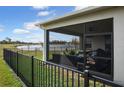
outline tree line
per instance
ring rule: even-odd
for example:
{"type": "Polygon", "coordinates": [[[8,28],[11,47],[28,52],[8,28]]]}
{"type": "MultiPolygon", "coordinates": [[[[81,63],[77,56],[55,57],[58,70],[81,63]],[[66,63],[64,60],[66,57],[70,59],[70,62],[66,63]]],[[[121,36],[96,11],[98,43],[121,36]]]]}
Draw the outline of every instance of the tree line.
{"type": "MultiPolygon", "coordinates": [[[[42,44],[43,46],[43,42],[36,43],[32,42],[28,42],[18,41],[14,41],[10,38],[8,37],[7,36],[4,40],[0,41],[0,44],[42,44]]],[[[59,40],[54,40],[50,41],[50,44],[71,44],[75,45],[79,44],[79,40],[77,38],[73,38],[71,41],[67,41],[59,40]]]]}
{"type": "Polygon", "coordinates": [[[54,40],[49,43],[51,44],[71,44],[76,45],[74,44],[79,44],[79,40],[77,38],[73,38],[71,41],[67,41],[59,40],[54,40]]]}
{"type": "Polygon", "coordinates": [[[1,42],[0,40],[0,44],[36,44],[38,43],[28,42],[19,41],[17,40],[18,41],[13,41],[11,38],[7,37],[3,40],[1,42]]]}

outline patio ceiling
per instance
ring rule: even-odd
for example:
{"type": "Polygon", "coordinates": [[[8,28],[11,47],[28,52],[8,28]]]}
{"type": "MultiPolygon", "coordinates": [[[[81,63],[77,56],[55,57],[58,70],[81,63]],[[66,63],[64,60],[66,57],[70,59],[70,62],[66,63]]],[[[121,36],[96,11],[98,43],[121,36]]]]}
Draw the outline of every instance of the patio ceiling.
{"type": "Polygon", "coordinates": [[[65,34],[77,36],[81,36],[83,34],[84,24],[75,24],[77,25],[73,25],[61,27],[57,28],[51,29],[48,31],[55,32],[65,34]]]}
{"type": "Polygon", "coordinates": [[[60,27],[52,29],[50,29],[47,31],[55,32],[59,33],[72,35],[77,36],[82,36],[85,30],[87,31],[94,30],[92,32],[96,31],[95,32],[95,33],[98,32],[102,33],[112,31],[112,27],[111,29],[112,23],[112,18],[108,19],[98,20],[95,21],[95,20],[91,22],[77,24],[73,25],[60,27]]]}

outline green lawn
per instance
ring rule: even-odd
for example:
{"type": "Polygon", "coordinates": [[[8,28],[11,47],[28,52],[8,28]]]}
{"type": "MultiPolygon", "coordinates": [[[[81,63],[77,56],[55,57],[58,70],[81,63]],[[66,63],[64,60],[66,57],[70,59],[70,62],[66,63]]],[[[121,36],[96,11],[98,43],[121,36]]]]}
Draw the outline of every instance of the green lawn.
{"type": "Polygon", "coordinates": [[[16,75],[15,77],[13,73],[10,69],[1,58],[0,60],[0,87],[21,87],[22,85],[20,81],[16,78],[16,75]]]}
{"type": "Polygon", "coordinates": [[[0,87],[19,87],[23,86],[19,79],[17,78],[8,66],[4,61],[3,58],[3,48],[10,48],[14,46],[15,45],[9,44],[3,44],[1,45],[0,46],[0,87]]]}
{"type": "Polygon", "coordinates": [[[22,52],[20,50],[20,53],[26,54],[30,56],[33,56],[37,58],[42,59],[42,54],[43,56],[42,51],[26,51],[26,50],[22,52]]]}
{"type": "MultiPolygon", "coordinates": [[[[42,59],[43,52],[39,50],[27,50],[17,49],[16,46],[18,45],[9,45],[12,46],[8,48],[10,48],[10,50],[17,52],[18,50],[18,53],[25,54],[31,56],[33,56],[37,58],[42,59]]],[[[23,45],[24,45],[24,44],[23,43],[23,45]]]]}

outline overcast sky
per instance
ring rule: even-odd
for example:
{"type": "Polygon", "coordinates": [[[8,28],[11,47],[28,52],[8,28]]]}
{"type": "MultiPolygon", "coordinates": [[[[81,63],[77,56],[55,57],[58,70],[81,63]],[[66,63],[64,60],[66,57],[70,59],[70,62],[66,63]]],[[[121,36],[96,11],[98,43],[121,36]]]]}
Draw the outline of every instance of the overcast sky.
{"type": "MultiPolygon", "coordinates": [[[[43,39],[44,37],[43,30],[38,28],[35,26],[33,25],[36,23],[41,22],[55,18],[59,16],[61,16],[67,13],[73,12],[77,10],[79,10],[85,7],[86,6],[80,6],[76,7],[72,6],[56,6],[58,7],[52,6],[51,7],[45,6],[38,6],[28,7],[30,6],[24,7],[25,6],[19,7],[20,6],[14,7],[16,6],[11,7],[7,7],[3,6],[5,7],[0,7],[0,40],[2,40],[6,38],[6,37],[10,37],[13,40],[17,40],[29,42],[41,42],[45,41],[43,39]]],[[[56,34],[57,33],[53,33],[50,35],[50,39],[53,40],[57,39],[58,40],[68,40],[68,41],[72,39],[73,38],[72,36],[56,34]]]]}

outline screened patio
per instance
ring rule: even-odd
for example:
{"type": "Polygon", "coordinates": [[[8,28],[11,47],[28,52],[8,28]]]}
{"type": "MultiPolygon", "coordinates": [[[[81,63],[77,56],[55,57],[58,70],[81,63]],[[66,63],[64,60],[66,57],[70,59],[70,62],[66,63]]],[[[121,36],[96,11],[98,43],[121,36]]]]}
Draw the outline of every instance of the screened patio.
{"type": "Polygon", "coordinates": [[[62,65],[67,66],[83,71],[84,69],[88,69],[96,72],[97,73],[104,74],[102,75],[106,77],[104,78],[108,78],[112,80],[113,74],[113,38],[112,40],[113,34],[113,18],[107,18],[109,19],[96,20],[83,23],[71,25],[58,27],[46,30],[45,33],[45,47],[44,54],[45,60],[50,61],[51,61],[54,63],[58,63],[62,65]],[[50,47],[49,49],[50,43],[49,45],[50,41],[49,34],[51,32],[66,34],[71,35],[79,37],[80,45],[78,52],[82,51],[82,56],[76,55],[70,57],[70,56],[57,55],[53,53],[52,55],[52,59],[50,59],[50,47]]]}

